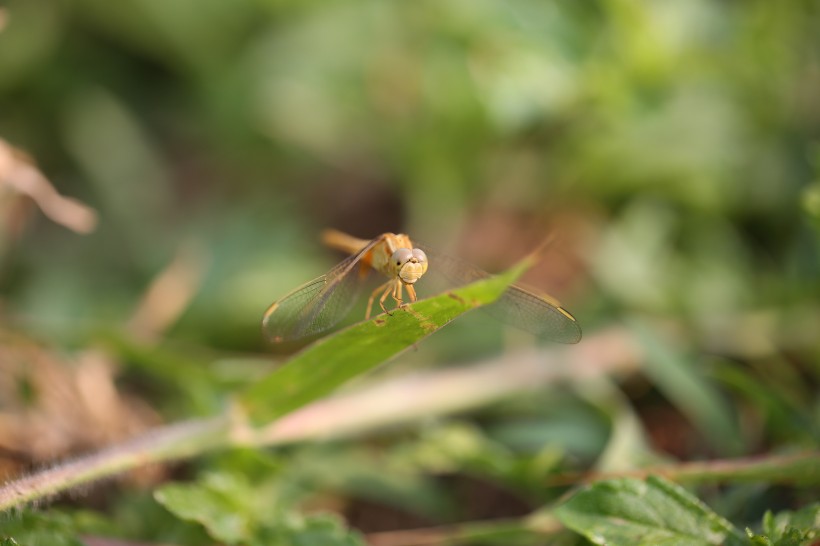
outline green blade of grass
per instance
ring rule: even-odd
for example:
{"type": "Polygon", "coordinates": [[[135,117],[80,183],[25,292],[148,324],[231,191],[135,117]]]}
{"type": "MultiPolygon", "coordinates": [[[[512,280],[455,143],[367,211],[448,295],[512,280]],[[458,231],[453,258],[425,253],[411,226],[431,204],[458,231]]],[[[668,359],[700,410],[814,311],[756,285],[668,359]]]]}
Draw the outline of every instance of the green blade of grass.
{"type": "Polygon", "coordinates": [[[644,366],[645,373],[666,397],[688,417],[691,421],[710,441],[722,454],[737,455],[743,451],[743,442],[740,435],[736,416],[713,382],[701,373],[694,360],[683,351],[665,338],[657,329],[647,322],[639,319],[632,319],[632,326],[647,354],[644,366]]]}
{"type": "Polygon", "coordinates": [[[240,395],[238,401],[250,421],[256,424],[264,424],[329,393],[345,382],[372,369],[423,339],[466,311],[494,302],[531,264],[531,259],[526,259],[504,273],[464,286],[395,310],[390,315],[384,314],[371,320],[354,325],[315,343],[298,354],[287,363],[240,395]]]}

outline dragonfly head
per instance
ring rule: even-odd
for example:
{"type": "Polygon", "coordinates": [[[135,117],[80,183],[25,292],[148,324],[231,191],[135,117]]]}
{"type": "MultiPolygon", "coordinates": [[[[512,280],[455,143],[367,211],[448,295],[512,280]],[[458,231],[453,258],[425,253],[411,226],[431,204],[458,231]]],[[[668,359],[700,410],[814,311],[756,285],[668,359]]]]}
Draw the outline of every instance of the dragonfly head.
{"type": "Polygon", "coordinates": [[[396,250],[391,257],[391,266],[394,266],[398,276],[401,281],[406,284],[413,284],[427,272],[428,264],[426,255],[421,249],[412,249],[402,248],[396,250]]]}

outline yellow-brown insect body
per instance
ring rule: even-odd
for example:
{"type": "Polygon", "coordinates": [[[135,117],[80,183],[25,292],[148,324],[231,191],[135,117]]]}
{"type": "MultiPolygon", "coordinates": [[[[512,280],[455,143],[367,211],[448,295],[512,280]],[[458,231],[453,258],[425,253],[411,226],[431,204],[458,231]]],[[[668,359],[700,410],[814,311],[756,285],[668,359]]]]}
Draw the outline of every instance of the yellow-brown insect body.
{"type": "MultiPolygon", "coordinates": [[[[370,240],[360,239],[331,229],[323,234],[325,244],[351,255],[327,273],[295,289],[269,306],[263,317],[262,326],[269,339],[275,342],[291,341],[315,335],[333,327],[348,313],[361,286],[371,269],[376,270],[387,277],[387,281],[372,292],[368,301],[366,319],[370,316],[376,297],[382,310],[389,313],[385,305],[387,298],[391,296],[397,306],[404,306],[403,291],[407,290],[407,301],[416,302],[415,284],[428,270],[428,260],[424,249],[416,248],[406,234],[384,233],[370,240]]],[[[577,343],[581,338],[581,330],[574,318],[555,299],[513,285],[504,292],[496,303],[487,307],[487,312],[502,321],[532,333],[541,338],[567,343],[577,343]]],[[[433,266],[439,273],[439,278],[458,286],[481,279],[488,278],[489,274],[461,260],[435,253],[433,266]]]]}
{"type": "Polygon", "coordinates": [[[351,254],[356,254],[371,244],[371,248],[361,259],[361,263],[385,275],[389,280],[372,292],[368,303],[367,318],[369,318],[373,302],[380,291],[379,306],[386,312],[384,301],[391,295],[398,305],[403,304],[402,295],[403,288],[407,290],[409,299],[412,303],[417,299],[413,284],[423,276],[428,267],[426,255],[420,249],[414,249],[412,241],[406,234],[385,233],[372,240],[359,239],[334,230],[328,230],[323,233],[323,240],[326,245],[351,254]],[[372,244],[375,239],[376,244],[372,244]]]}

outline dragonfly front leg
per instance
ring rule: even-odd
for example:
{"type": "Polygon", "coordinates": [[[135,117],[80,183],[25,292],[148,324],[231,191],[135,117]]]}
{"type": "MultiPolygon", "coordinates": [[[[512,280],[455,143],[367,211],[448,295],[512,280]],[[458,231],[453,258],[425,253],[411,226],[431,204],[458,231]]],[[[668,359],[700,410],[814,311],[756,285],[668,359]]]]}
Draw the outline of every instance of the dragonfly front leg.
{"type": "Polygon", "coordinates": [[[397,308],[401,308],[411,303],[415,302],[417,298],[414,287],[409,284],[405,285],[405,284],[401,282],[397,282],[393,297],[397,304],[397,308]],[[410,301],[406,302],[403,300],[402,289],[406,287],[407,291],[408,297],[410,301]]]}
{"type": "Polygon", "coordinates": [[[380,305],[382,309],[386,312],[383,302],[392,287],[393,280],[390,280],[383,284],[378,286],[371,294],[368,301],[365,320],[369,320],[370,318],[373,305],[376,296],[380,291],[385,290],[385,291],[380,300],[380,305]]]}
{"type": "Polygon", "coordinates": [[[417,296],[415,292],[414,286],[407,284],[406,287],[408,295],[411,304],[417,300],[417,296]]]}
{"type": "Polygon", "coordinates": [[[396,284],[396,289],[394,290],[393,299],[396,301],[397,307],[401,307],[403,304],[402,295],[402,291],[403,283],[399,281],[396,284]]]}
{"type": "Polygon", "coordinates": [[[388,281],[387,288],[382,295],[379,301],[379,305],[385,313],[391,314],[386,308],[384,304],[385,300],[387,299],[388,295],[392,295],[393,298],[397,300],[396,295],[398,288],[402,283],[397,279],[388,281]]]}

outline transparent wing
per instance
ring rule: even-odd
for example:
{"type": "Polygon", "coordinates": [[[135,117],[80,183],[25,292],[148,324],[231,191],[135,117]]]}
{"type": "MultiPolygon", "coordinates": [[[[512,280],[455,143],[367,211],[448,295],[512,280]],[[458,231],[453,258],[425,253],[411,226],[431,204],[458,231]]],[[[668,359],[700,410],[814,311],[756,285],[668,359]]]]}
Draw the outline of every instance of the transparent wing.
{"type": "MultiPolygon", "coordinates": [[[[563,343],[577,343],[581,338],[581,329],[571,314],[562,308],[557,300],[545,295],[539,295],[514,284],[505,291],[495,303],[482,308],[492,316],[505,323],[531,333],[540,338],[563,343]]],[[[437,272],[451,285],[462,285],[492,276],[466,261],[430,250],[427,246],[417,245],[428,255],[429,265],[429,272],[437,272]]]]}
{"type": "Polygon", "coordinates": [[[376,238],[358,253],[342,261],[327,273],[297,288],[270,306],[263,317],[262,326],[267,337],[274,343],[292,341],[322,333],[339,323],[350,311],[357,299],[370,270],[361,262],[363,256],[381,240],[376,238]]]}

